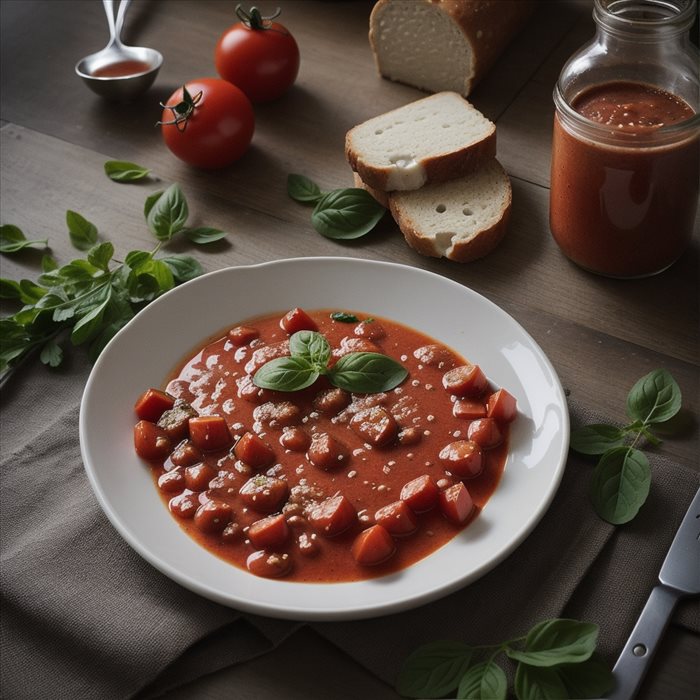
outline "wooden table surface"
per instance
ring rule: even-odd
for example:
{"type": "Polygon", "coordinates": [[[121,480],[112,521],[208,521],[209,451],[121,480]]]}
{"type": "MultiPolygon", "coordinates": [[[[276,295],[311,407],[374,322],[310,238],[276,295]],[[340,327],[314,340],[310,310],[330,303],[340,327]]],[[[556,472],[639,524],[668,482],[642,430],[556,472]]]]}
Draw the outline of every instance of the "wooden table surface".
{"type": "MultiPolygon", "coordinates": [[[[234,21],[234,3],[214,0],[143,0],[130,6],[124,34],[125,43],[155,47],[165,55],[164,65],[153,90],[129,105],[110,104],[91,93],[73,73],[78,59],[105,46],[108,36],[101,2],[81,0],[4,0],[0,3],[2,36],[1,190],[2,223],[15,223],[33,238],[48,237],[54,257],[62,264],[75,256],[65,231],[64,212],[71,208],[95,223],[120,253],[147,245],[150,239],[141,214],[145,193],[159,186],[119,186],[101,173],[106,159],[130,160],[148,166],[163,181],[181,183],[196,221],[230,231],[228,242],[194,250],[183,244],[175,249],[195,255],[208,270],[298,256],[335,255],[399,262],[439,273],[476,290],[498,304],[522,324],[547,353],[572,399],[604,415],[623,417],[625,395],[637,379],[654,368],[667,367],[681,386],[687,416],[700,416],[698,381],[698,236],[684,256],[667,272],[646,280],[618,281],[590,275],[567,261],[555,246],[548,229],[548,194],[553,85],[567,56],[592,36],[591,2],[547,2],[469,99],[498,127],[498,156],[513,181],[513,210],[508,235],[496,251],[481,261],[464,265],[423,257],[412,251],[388,216],[372,235],[345,245],[321,237],[311,228],[308,209],[288,199],[285,180],[290,172],[304,173],[327,189],[351,185],[352,176],[343,156],[344,135],[352,125],[423,96],[419,91],[379,78],[366,40],[371,2],[260,2],[261,9],[271,11],[281,4],[284,22],[296,36],[303,60],[295,88],[273,103],[256,106],[256,130],[252,147],[240,161],[218,173],[193,170],[170,155],[154,125],[160,114],[158,104],[187,79],[215,74],[212,51],[220,32],[234,21]]],[[[278,667],[285,671],[285,683],[266,675],[266,658],[215,675],[200,683],[197,697],[227,697],[234,686],[243,698],[250,683],[262,684],[271,697],[314,697],[309,659],[337,679],[338,697],[394,697],[393,691],[309,630],[298,633],[274,653],[278,667]]],[[[671,627],[640,698],[690,698],[697,675],[698,637],[671,627]]],[[[680,435],[664,443],[659,452],[697,469],[700,437],[696,417],[680,435]]],[[[36,277],[38,256],[30,253],[2,258],[2,277],[36,277]]],[[[193,697],[186,689],[170,697],[193,697]]]]}

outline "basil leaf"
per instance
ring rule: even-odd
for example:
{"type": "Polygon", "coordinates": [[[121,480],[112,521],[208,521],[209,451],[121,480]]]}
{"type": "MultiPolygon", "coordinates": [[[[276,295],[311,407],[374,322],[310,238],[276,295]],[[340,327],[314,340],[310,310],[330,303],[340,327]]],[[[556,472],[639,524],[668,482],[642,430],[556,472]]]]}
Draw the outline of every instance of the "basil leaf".
{"type": "Polygon", "coordinates": [[[42,363],[52,367],[56,367],[60,365],[63,359],[63,350],[53,338],[42,349],[40,355],[40,360],[42,363]]]}
{"type": "Polygon", "coordinates": [[[151,276],[156,282],[158,291],[163,292],[168,291],[174,287],[175,283],[173,274],[168,265],[159,259],[151,259],[140,266],[137,271],[139,279],[144,276],[151,276]]]}
{"type": "Polygon", "coordinates": [[[290,198],[302,203],[316,203],[322,198],[323,194],[319,187],[309,179],[302,175],[296,174],[289,174],[287,180],[287,192],[290,198]]]}
{"type": "Polygon", "coordinates": [[[21,299],[21,292],[20,285],[16,281],[4,278],[0,278],[0,299],[21,299]]]}
{"type": "Polygon", "coordinates": [[[98,232],[96,226],[90,222],[77,212],[69,210],[66,213],[66,221],[71,241],[74,247],[85,252],[97,243],[98,232]]]}
{"type": "Polygon", "coordinates": [[[47,239],[41,240],[27,240],[24,234],[19,227],[9,224],[0,226],[0,252],[5,253],[13,253],[31,247],[46,247],[48,243],[47,239]]]}
{"type": "Polygon", "coordinates": [[[568,692],[556,669],[532,666],[521,663],[517,667],[514,684],[514,689],[518,700],[571,700],[568,692]]]}
{"type": "Polygon", "coordinates": [[[587,660],[594,652],[598,634],[598,625],[567,619],[551,619],[539,623],[532,628],[526,637],[524,650],[510,649],[506,650],[507,655],[511,658],[533,666],[548,667],[564,663],[577,663],[587,660]]]}
{"type": "Polygon", "coordinates": [[[358,322],[358,318],[355,315],[344,312],[334,312],[330,314],[330,318],[336,322],[347,323],[354,323],[358,322]]]}
{"type": "Polygon", "coordinates": [[[399,363],[385,355],[369,352],[348,353],[342,357],[338,361],[328,372],[328,376],[332,384],[351,392],[360,393],[374,393],[386,391],[392,389],[402,382],[408,374],[407,370],[399,363]]]}
{"type": "Polygon", "coordinates": [[[141,180],[147,177],[150,172],[150,170],[134,163],[126,161],[111,160],[104,163],[105,174],[112,180],[118,182],[133,182],[141,180]]]}
{"type": "Polygon", "coordinates": [[[472,656],[472,650],[466,645],[460,642],[438,641],[421,646],[408,656],[399,672],[397,683],[397,691],[402,696],[414,698],[442,697],[454,691],[457,687],[461,678],[469,666],[472,656]]]}
{"type": "Polygon", "coordinates": [[[620,429],[614,426],[603,424],[591,424],[578,429],[572,432],[570,442],[570,447],[581,454],[594,455],[600,455],[612,448],[623,444],[624,432],[620,429]]]}
{"type": "Polygon", "coordinates": [[[41,264],[42,272],[47,273],[58,269],[58,264],[53,257],[49,255],[45,255],[42,257],[41,264]]]}
{"type": "Polygon", "coordinates": [[[594,470],[591,487],[591,497],[595,511],[603,519],[612,524],[619,525],[632,520],[646,500],[649,492],[651,480],[651,470],[646,456],[639,450],[625,446],[611,449],[603,455],[594,470]]]}
{"type": "Polygon", "coordinates": [[[461,679],[457,693],[457,698],[467,700],[506,700],[508,683],[504,672],[498,664],[490,660],[476,665],[470,668],[461,679]]]}
{"type": "Polygon", "coordinates": [[[188,229],[183,234],[192,242],[198,244],[206,244],[214,242],[226,237],[228,232],[209,227],[198,227],[200,228],[188,229]]]}
{"type": "Polygon", "coordinates": [[[659,369],[653,371],[640,379],[632,388],[627,399],[627,413],[634,420],[640,420],[645,423],[659,423],[669,420],[680,410],[682,399],[680,389],[670,373],[664,369],[659,369]]]}
{"type": "Polygon", "coordinates": [[[26,279],[22,279],[19,284],[20,296],[21,301],[26,304],[36,304],[47,292],[47,290],[31,281],[26,279]]]}
{"type": "Polygon", "coordinates": [[[112,243],[108,242],[104,242],[96,245],[89,250],[87,256],[88,260],[91,264],[105,272],[109,272],[109,263],[111,260],[114,253],[114,247],[112,243]]]}
{"type": "Polygon", "coordinates": [[[133,270],[136,271],[143,265],[147,263],[152,257],[151,253],[144,251],[135,250],[128,253],[125,259],[125,264],[133,270]]]}
{"type": "Polygon", "coordinates": [[[147,218],[151,210],[155,204],[160,198],[164,192],[163,190],[159,190],[149,195],[146,199],[144,203],[144,216],[147,218]]]}
{"type": "Polygon", "coordinates": [[[565,685],[570,698],[604,698],[611,691],[615,684],[614,676],[606,663],[598,654],[594,654],[589,660],[576,664],[564,664],[554,668],[565,685]]]}
{"type": "Polygon", "coordinates": [[[184,228],[189,214],[188,206],[183,193],[178,184],[174,183],[167,188],[157,200],[152,204],[147,216],[147,223],[150,230],[158,240],[170,240],[173,236],[184,228]]]}
{"type": "Polygon", "coordinates": [[[293,334],[290,338],[289,345],[291,355],[295,357],[302,357],[307,360],[320,371],[325,369],[331,355],[331,349],[329,343],[322,334],[314,331],[303,330],[293,334]]]}
{"type": "Polygon", "coordinates": [[[276,358],[268,362],[259,369],[253,377],[253,382],[257,387],[286,392],[298,391],[312,385],[320,374],[306,358],[298,356],[276,358]]]}
{"type": "Polygon", "coordinates": [[[79,319],[74,326],[71,335],[71,342],[75,345],[79,345],[88,341],[95,337],[100,330],[104,314],[110,300],[110,294],[108,290],[106,298],[99,304],[79,319]]]}
{"type": "Polygon", "coordinates": [[[370,195],[365,190],[357,188],[350,188],[331,191],[323,196],[317,203],[311,216],[312,225],[322,235],[329,238],[339,240],[348,240],[361,237],[371,231],[382,217],[386,210],[370,195]]]}
{"type": "Polygon", "coordinates": [[[174,255],[160,258],[160,260],[170,268],[176,282],[180,283],[188,281],[201,275],[204,271],[200,263],[192,257],[184,255],[174,255]]]}

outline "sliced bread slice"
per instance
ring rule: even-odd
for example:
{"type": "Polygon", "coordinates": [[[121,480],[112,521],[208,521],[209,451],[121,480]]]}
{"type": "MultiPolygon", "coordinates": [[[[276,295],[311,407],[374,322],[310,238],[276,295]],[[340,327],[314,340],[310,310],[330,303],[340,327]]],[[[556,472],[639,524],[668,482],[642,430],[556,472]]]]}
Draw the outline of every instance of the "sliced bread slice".
{"type": "Polygon", "coordinates": [[[463,98],[455,92],[442,92],[414,102],[371,119],[351,129],[346,136],[345,151],[348,162],[367,185],[386,191],[418,189],[426,184],[450,180],[477,170],[481,164],[493,158],[496,153],[496,126],[463,98]]]}
{"type": "Polygon", "coordinates": [[[358,186],[363,186],[381,203],[388,205],[395,220],[409,245],[424,256],[443,257],[459,262],[468,262],[485,256],[495,248],[505,234],[511,209],[512,195],[510,180],[497,159],[493,159],[473,174],[443,183],[428,185],[416,191],[384,193],[368,187],[356,176],[355,181],[358,186]]]}

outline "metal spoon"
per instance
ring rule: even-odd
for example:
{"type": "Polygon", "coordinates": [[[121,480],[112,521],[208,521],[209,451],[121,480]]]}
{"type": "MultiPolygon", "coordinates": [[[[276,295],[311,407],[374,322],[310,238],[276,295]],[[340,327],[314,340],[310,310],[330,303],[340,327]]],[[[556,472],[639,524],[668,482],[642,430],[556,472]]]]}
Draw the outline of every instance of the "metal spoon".
{"type": "Polygon", "coordinates": [[[110,29],[110,41],[104,49],[83,58],[76,64],[75,71],[92,90],[105,98],[117,100],[129,100],[148,89],[154,81],[163,61],[162,55],[156,50],[143,47],[133,47],[124,45],[120,37],[126,11],[131,0],[121,0],[115,21],[113,0],[102,0],[110,29]],[[124,69],[125,75],[117,75],[119,66],[124,69]]]}

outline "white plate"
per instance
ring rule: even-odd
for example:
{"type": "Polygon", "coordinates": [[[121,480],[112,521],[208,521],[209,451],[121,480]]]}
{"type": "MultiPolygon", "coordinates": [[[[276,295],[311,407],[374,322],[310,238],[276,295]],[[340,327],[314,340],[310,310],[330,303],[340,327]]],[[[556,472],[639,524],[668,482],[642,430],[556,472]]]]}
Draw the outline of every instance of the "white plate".
{"type": "Polygon", "coordinates": [[[93,368],[81,402],[80,437],[84,465],[99,502],[113,525],[134,549],[160,571],[191,590],[223,604],[254,613],[292,619],[339,619],[377,616],[424,604],[470,583],[490,570],[520,544],[547,510],[563,474],[569,435],[569,420],[563,390],[551,364],[534,340],[503,310],[470,289],[435,274],[407,266],[345,258],[299,258],[213,272],[182,285],[146,307],[108,345],[93,368]],[[352,309],[386,317],[418,329],[443,342],[482,367],[489,378],[517,397],[520,416],[512,426],[510,452],[501,482],[477,519],[444,547],[404,571],[368,581],[330,584],[304,584],[256,577],[217,558],[186,536],[162,503],[148,471],[133,450],[134,401],[146,387],[162,385],[168,373],[206,338],[226,327],[253,316],[296,307],[352,309]]]}

